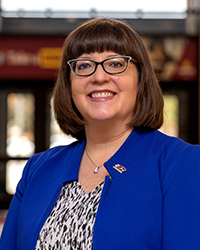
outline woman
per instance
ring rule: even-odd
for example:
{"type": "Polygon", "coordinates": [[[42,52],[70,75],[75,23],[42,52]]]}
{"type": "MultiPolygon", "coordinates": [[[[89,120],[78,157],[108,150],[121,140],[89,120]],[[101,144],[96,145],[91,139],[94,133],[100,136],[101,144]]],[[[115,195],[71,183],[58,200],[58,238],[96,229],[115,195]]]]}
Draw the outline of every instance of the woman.
{"type": "Polygon", "coordinates": [[[116,249],[189,250],[200,250],[200,147],[190,145],[177,138],[172,138],[156,131],[162,125],[163,117],[163,100],[161,91],[152,68],[145,48],[139,36],[129,27],[120,21],[107,19],[94,19],[82,25],[69,35],[64,44],[62,61],[56,85],[54,91],[54,109],[57,122],[64,133],[73,135],[78,140],[68,146],[60,146],[34,156],[29,160],[24,170],[23,175],[11,204],[4,228],[0,245],[2,250],[27,249],[116,249]]]}

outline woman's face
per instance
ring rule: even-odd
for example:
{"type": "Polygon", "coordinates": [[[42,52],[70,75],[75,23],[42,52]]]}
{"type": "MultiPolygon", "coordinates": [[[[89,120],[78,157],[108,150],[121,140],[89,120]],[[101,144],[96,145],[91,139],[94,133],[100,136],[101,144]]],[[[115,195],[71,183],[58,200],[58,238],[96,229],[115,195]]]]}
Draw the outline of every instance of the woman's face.
{"type": "MultiPolygon", "coordinates": [[[[84,76],[80,77],[75,75],[71,72],[71,76],[72,96],[74,102],[77,108],[82,115],[84,120],[88,123],[95,121],[108,121],[119,122],[122,124],[127,124],[130,120],[132,118],[133,110],[135,103],[137,91],[137,70],[135,65],[130,62],[128,67],[126,71],[120,74],[113,75],[106,73],[99,64],[94,74],[88,76],[84,76]]],[[[78,58],[86,59],[90,59],[95,61],[100,62],[110,57],[119,56],[117,53],[105,51],[106,52],[98,53],[98,52],[87,54],[83,54],[78,58]]]]}

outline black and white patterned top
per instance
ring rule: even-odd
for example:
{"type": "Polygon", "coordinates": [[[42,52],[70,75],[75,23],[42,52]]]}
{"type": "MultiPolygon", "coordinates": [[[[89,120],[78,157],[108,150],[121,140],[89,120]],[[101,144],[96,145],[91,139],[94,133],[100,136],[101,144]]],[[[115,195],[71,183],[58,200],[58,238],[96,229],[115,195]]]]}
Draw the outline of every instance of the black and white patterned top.
{"type": "Polygon", "coordinates": [[[101,194],[103,187],[104,181],[92,191],[88,194],[85,193],[78,181],[74,181],[69,183],[68,183],[63,187],[55,205],[49,216],[43,226],[38,237],[35,250],[53,250],[53,249],[86,250],[92,249],[93,233],[93,228],[96,214],[98,207],[101,194]]]}

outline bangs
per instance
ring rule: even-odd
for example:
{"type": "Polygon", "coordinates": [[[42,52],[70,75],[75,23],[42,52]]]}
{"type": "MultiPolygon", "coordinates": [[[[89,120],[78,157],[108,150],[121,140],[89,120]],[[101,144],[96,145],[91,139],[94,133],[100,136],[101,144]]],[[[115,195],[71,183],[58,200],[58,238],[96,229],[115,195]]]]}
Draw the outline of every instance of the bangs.
{"type": "Polygon", "coordinates": [[[74,35],[68,40],[66,55],[68,60],[72,59],[76,59],[84,53],[92,53],[96,52],[100,53],[106,51],[112,51],[121,55],[129,55],[129,51],[127,51],[129,47],[129,42],[126,36],[122,30],[114,25],[110,22],[106,22],[98,24],[96,23],[88,27],[76,30],[76,34],[72,34],[74,35]]]}

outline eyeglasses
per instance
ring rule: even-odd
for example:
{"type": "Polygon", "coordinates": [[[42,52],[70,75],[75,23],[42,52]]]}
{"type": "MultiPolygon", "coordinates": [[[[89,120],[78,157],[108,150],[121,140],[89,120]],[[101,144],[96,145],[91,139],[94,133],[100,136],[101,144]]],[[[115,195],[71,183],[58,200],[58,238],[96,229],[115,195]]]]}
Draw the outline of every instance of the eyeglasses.
{"type": "Polygon", "coordinates": [[[69,65],[72,72],[77,76],[89,76],[93,74],[96,70],[98,65],[101,65],[104,71],[109,74],[120,74],[124,72],[128,67],[130,61],[132,61],[135,63],[137,63],[137,61],[129,56],[117,56],[113,57],[110,57],[106,59],[101,62],[97,62],[89,59],[78,59],[70,60],[67,62],[69,65]]]}

